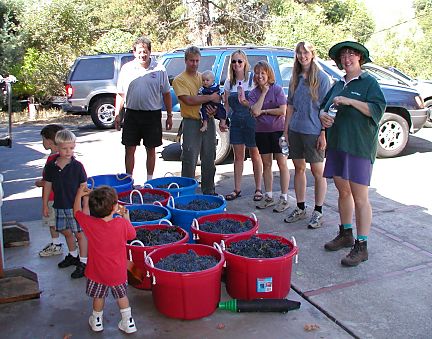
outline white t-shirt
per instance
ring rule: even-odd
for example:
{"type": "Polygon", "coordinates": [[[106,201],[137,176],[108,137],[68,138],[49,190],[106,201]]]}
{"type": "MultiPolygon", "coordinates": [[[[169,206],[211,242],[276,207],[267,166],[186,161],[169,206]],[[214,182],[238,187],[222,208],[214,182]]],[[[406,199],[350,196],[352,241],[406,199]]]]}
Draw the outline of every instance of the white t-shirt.
{"type": "Polygon", "coordinates": [[[158,110],[162,108],[163,100],[162,94],[170,92],[170,86],[167,74],[164,66],[151,59],[149,67],[147,68],[142,67],[135,59],[123,65],[119,74],[117,89],[118,93],[125,93],[125,107],[136,110],[158,110]]]}
{"type": "MultiPolygon", "coordinates": [[[[231,87],[230,81],[228,78],[225,80],[224,87],[224,92],[231,93],[229,92],[237,93],[237,89],[239,81],[237,81],[237,83],[231,87]]],[[[241,81],[241,86],[242,86],[244,91],[251,91],[253,88],[253,82],[251,78],[249,78],[248,81],[241,81]]]]}

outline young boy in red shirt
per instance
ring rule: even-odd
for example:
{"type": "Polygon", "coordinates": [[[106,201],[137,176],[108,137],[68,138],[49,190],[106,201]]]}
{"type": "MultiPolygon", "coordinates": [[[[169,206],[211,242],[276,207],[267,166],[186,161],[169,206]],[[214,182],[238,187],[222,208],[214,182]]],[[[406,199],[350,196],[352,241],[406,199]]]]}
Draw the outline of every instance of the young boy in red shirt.
{"type": "Polygon", "coordinates": [[[127,286],[127,272],[126,241],[136,238],[136,231],[130,222],[128,210],[123,208],[119,208],[116,191],[110,186],[100,186],[92,191],[85,187],[80,187],[77,193],[74,204],[74,215],[84,232],[88,240],[88,260],[85,272],[87,283],[86,294],[93,298],[93,312],[89,319],[89,324],[93,331],[99,332],[103,330],[103,308],[109,289],[116,300],[122,317],[118,325],[119,329],[127,333],[132,333],[137,331],[126,292],[127,286]],[[84,214],[81,209],[81,199],[88,195],[90,215],[84,214]],[[123,218],[113,218],[114,213],[120,214],[123,218]]]}

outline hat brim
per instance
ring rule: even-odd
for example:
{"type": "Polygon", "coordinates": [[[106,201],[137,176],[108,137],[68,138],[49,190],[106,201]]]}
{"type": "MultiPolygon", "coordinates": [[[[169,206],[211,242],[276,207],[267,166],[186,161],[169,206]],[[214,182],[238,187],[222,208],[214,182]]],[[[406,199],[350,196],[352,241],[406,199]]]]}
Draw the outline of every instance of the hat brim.
{"type": "Polygon", "coordinates": [[[357,51],[363,56],[364,62],[365,63],[371,62],[371,60],[369,56],[369,52],[367,48],[361,44],[357,42],[351,41],[345,41],[338,43],[331,47],[329,51],[329,57],[336,62],[337,65],[339,69],[342,69],[342,65],[341,65],[339,56],[341,49],[346,48],[348,48],[353,49],[357,51]]]}

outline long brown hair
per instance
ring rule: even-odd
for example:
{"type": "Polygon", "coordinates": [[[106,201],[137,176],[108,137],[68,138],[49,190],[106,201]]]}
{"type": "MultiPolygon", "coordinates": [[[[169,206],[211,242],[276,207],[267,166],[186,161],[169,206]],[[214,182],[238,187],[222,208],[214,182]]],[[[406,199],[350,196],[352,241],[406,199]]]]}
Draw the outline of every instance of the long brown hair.
{"type": "Polygon", "coordinates": [[[244,69],[244,77],[243,81],[247,83],[249,79],[249,75],[250,65],[247,58],[246,54],[241,50],[237,50],[232,53],[231,54],[229,62],[229,71],[228,76],[230,83],[230,87],[232,88],[236,85],[237,81],[233,68],[231,63],[235,54],[239,54],[243,60],[245,64],[244,69]]]}
{"type": "Polygon", "coordinates": [[[310,90],[312,101],[318,102],[318,96],[319,82],[318,78],[318,74],[320,70],[318,66],[315,61],[316,53],[315,46],[308,42],[300,42],[296,45],[295,52],[295,59],[291,78],[289,88],[290,96],[292,97],[297,87],[299,82],[299,78],[302,71],[302,67],[297,57],[297,55],[301,49],[311,52],[312,56],[311,66],[310,67],[307,80],[310,90]]]}

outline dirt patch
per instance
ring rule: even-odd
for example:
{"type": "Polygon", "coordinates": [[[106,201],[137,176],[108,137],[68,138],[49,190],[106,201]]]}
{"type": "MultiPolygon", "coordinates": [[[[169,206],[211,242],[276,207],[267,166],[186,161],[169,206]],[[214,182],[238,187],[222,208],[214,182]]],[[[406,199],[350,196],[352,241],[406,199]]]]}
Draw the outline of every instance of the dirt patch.
{"type": "MultiPolygon", "coordinates": [[[[68,114],[63,111],[59,110],[41,110],[36,113],[35,119],[29,120],[29,114],[27,111],[21,112],[14,112],[12,115],[12,121],[14,126],[27,125],[40,125],[42,126],[48,124],[56,124],[72,126],[80,126],[85,125],[92,124],[91,116],[87,115],[82,116],[78,115],[68,114]]],[[[7,112],[2,111],[0,114],[0,125],[5,125],[9,123],[9,118],[7,112]]]]}

